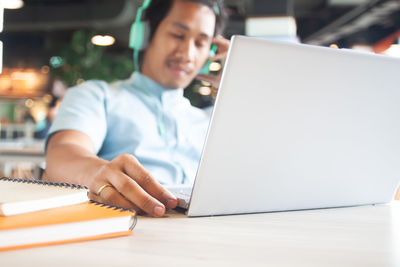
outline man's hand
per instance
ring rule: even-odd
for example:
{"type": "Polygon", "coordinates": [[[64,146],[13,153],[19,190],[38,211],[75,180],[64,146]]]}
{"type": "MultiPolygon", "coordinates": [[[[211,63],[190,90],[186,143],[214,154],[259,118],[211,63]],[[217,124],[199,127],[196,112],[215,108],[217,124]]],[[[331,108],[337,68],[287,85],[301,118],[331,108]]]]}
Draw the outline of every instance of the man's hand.
{"type": "MultiPolygon", "coordinates": [[[[223,60],[226,58],[230,42],[229,40],[221,36],[218,36],[213,39],[213,43],[217,45],[218,49],[217,50],[217,54],[213,57],[210,58],[210,60],[223,60]]],[[[220,80],[221,78],[221,74],[220,74],[216,76],[214,75],[197,75],[196,78],[210,83],[211,85],[215,87],[219,87],[220,80]]]]}
{"type": "Polygon", "coordinates": [[[94,200],[114,205],[133,209],[140,213],[146,213],[155,217],[160,217],[164,215],[166,208],[175,208],[177,204],[177,199],[152,177],[142,166],[135,157],[129,154],[122,154],[110,162],[99,168],[98,172],[94,174],[89,184],[90,193],[89,197],[94,200]],[[112,186],[103,187],[103,190],[99,191],[101,187],[108,184],[112,186]]]}
{"type": "Polygon", "coordinates": [[[73,130],[64,130],[54,134],[50,139],[47,147],[46,168],[46,179],[56,181],[76,183],[87,185],[90,191],[89,195],[90,199],[101,202],[127,208],[133,209],[140,213],[146,213],[155,217],[160,217],[164,215],[166,208],[175,208],[177,204],[177,199],[151,176],[143,167],[134,156],[127,154],[122,154],[111,161],[107,161],[99,158],[95,155],[93,144],[88,136],[81,132],[73,130]]]}
{"type": "Polygon", "coordinates": [[[226,58],[229,47],[230,41],[222,36],[219,35],[213,39],[213,43],[217,45],[218,49],[217,50],[217,54],[213,57],[209,59],[211,60],[223,60],[226,58]]]}

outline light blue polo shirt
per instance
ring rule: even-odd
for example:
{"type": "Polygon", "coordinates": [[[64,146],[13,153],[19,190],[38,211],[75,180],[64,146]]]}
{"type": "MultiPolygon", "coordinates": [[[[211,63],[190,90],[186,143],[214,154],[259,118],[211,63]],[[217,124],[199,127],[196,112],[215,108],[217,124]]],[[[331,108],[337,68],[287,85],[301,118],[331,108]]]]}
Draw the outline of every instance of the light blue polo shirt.
{"type": "Polygon", "coordinates": [[[63,100],[58,113],[50,129],[49,135],[61,130],[77,130],[84,133],[90,137],[94,145],[96,155],[106,160],[111,160],[123,153],[133,154],[145,168],[162,184],[170,184],[193,183],[205,139],[209,121],[208,113],[191,105],[189,101],[183,95],[183,89],[167,89],[142,74],[135,72],[130,79],[109,84],[101,81],[89,81],[68,90],[63,100]]]}

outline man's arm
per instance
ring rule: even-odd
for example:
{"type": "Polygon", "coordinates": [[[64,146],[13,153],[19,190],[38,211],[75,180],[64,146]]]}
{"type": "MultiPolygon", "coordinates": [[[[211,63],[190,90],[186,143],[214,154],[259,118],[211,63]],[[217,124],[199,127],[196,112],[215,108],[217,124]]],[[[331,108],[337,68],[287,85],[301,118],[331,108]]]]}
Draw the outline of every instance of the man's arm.
{"type": "Polygon", "coordinates": [[[177,204],[177,199],[159,184],[143,167],[134,156],[127,154],[123,154],[110,161],[103,160],[96,156],[94,152],[94,146],[90,138],[85,134],[81,132],[73,130],[62,130],[54,134],[50,139],[47,146],[46,169],[46,179],[54,181],[75,183],[87,185],[90,191],[89,197],[94,200],[122,207],[134,209],[139,212],[143,211],[148,214],[157,217],[163,216],[165,212],[165,208],[174,208],[177,204]],[[99,195],[96,194],[101,187],[106,184],[112,185],[103,189],[99,195]]]}

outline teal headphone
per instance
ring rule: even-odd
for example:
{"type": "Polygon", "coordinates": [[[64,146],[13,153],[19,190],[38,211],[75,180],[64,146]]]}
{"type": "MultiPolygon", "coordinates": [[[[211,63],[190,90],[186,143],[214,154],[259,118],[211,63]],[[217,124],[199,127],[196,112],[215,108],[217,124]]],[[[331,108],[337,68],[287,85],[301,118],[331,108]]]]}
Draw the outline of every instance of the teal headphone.
{"type": "Polygon", "coordinates": [[[149,23],[142,20],[142,16],[144,11],[150,6],[152,0],[144,0],[143,5],[138,8],[135,20],[131,27],[130,33],[129,46],[130,48],[134,49],[134,64],[135,70],[139,70],[139,64],[138,62],[139,52],[143,50],[147,47],[150,32],[149,29],[149,23]]]}
{"type": "MultiPolygon", "coordinates": [[[[139,52],[147,48],[150,36],[150,26],[148,22],[142,20],[143,12],[151,5],[151,0],[144,0],[143,5],[138,8],[135,20],[131,27],[129,43],[129,47],[134,50],[134,67],[136,71],[139,71],[139,52]]],[[[205,75],[209,74],[209,67],[212,61],[208,60],[199,72],[199,74],[205,75]]],[[[209,53],[209,57],[212,57],[216,55],[217,47],[215,44],[212,44],[209,53]]],[[[214,11],[218,16],[219,12],[219,8],[216,3],[213,8],[214,11]]]]}

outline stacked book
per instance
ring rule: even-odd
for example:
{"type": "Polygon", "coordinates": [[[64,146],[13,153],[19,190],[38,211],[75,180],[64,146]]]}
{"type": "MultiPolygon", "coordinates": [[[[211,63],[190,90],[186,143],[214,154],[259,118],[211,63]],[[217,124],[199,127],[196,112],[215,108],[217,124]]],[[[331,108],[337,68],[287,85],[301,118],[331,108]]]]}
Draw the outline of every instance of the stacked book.
{"type": "Polygon", "coordinates": [[[93,201],[88,200],[88,189],[84,186],[66,183],[58,183],[34,180],[11,178],[0,178],[0,251],[38,246],[121,236],[131,234],[136,222],[136,213],[132,210],[125,209],[93,201]]]}

